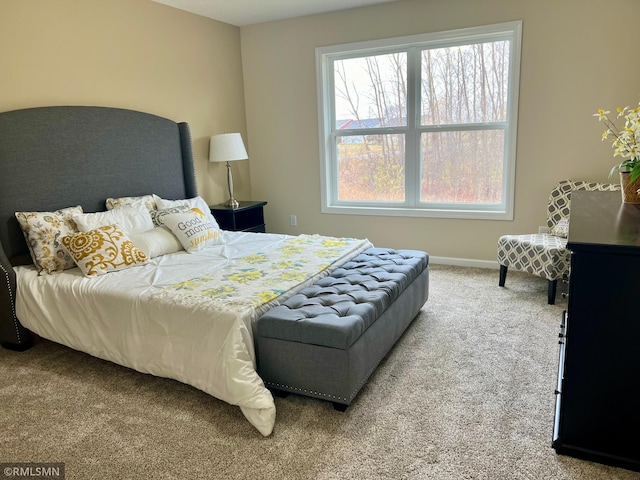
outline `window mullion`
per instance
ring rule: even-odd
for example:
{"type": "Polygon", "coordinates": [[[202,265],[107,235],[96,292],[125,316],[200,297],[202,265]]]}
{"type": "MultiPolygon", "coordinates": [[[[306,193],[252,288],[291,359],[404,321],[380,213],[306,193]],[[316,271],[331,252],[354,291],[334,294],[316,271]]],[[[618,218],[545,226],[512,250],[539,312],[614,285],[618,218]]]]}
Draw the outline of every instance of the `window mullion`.
{"type": "Polygon", "coordinates": [[[413,207],[419,204],[420,196],[421,172],[420,165],[420,134],[418,130],[420,123],[420,110],[419,106],[420,102],[420,51],[416,46],[408,49],[407,62],[407,131],[405,141],[405,181],[406,203],[413,207]]]}

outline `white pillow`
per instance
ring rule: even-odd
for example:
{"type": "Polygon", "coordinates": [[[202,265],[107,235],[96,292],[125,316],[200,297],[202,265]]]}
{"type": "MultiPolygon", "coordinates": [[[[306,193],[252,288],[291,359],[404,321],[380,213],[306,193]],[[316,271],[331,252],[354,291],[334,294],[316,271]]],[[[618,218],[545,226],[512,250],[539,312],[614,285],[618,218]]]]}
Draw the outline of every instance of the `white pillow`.
{"type": "Polygon", "coordinates": [[[142,206],[136,207],[125,205],[103,212],[81,214],[73,217],[80,232],[88,232],[103,226],[112,225],[116,224],[120,226],[124,234],[128,236],[133,233],[143,232],[154,228],[150,213],[142,206]]]}
{"type": "Polygon", "coordinates": [[[186,205],[191,209],[196,208],[202,212],[208,219],[214,228],[218,229],[220,228],[217,222],[213,216],[209,207],[205,201],[199,196],[190,199],[172,200],[167,200],[155,195],[154,197],[158,210],[184,205],[186,205]]]}
{"type": "Polygon", "coordinates": [[[176,252],[183,250],[183,246],[177,238],[167,227],[160,226],[144,232],[134,233],[128,235],[132,242],[150,258],[154,258],[163,255],[176,252]]]}
{"type": "Polygon", "coordinates": [[[569,218],[561,218],[552,228],[550,233],[553,235],[566,238],[568,236],[569,228],[569,218]]]}
{"type": "Polygon", "coordinates": [[[164,217],[165,224],[178,239],[184,248],[189,254],[201,250],[207,246],[225,243],[220,229],[215,228],[202,213],[198,210],[192,212],[171,214],[164,217]]]}

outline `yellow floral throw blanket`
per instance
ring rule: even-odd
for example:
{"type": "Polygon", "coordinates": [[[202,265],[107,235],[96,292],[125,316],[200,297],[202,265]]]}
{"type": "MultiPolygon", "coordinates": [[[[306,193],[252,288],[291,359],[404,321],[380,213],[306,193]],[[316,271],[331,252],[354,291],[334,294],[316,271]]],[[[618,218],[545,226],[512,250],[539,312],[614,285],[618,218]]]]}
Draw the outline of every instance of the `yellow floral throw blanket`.
{"type": "Polygon", "coordinates": [[[283,295],[282,302],[291,295],[284,295],[295,287],[308,285],[328,274],[358,253],[372,246],[369,240],[345,238],[336,238],[317,235],[301,235],[294,237],[289,237],[284,241],[267,249],[236,258],[231,258],[224,266],[206,274],[161,287],[164,293],[172,296],[179,295],[189,298],[189,302],[208,305],[212,307],[232,310],[239,313],[254,309],[259,313],[267,309],[258,309],[283,295]]]}

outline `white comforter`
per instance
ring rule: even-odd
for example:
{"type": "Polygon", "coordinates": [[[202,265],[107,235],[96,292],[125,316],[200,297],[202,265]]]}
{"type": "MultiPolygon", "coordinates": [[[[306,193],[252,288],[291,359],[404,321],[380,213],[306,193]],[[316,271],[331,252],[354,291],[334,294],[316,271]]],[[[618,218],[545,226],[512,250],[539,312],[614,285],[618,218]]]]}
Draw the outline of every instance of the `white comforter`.
{"type": "Polygon", "coordinates": [[[231,404],[239,405],[246,418],[266,437],[272,432],[275,421],[275,406],[273,398],[257,374],[253,338],[253,322],[266,310],[288,298],[301,288],[327,274],[370,245],[367,240],[337,239],[327,237],[225,232],[225,244],[207,248],[200,252],[189,254],[184,251],[155,258],[145,265],[88,279],[76,268],[52,275],[38,276],[33,267],[16,267],[18,281],[16,309],[21,323],[40,336],[101,358],[153,375],[175,379],[193,386],[231,404]]]}

